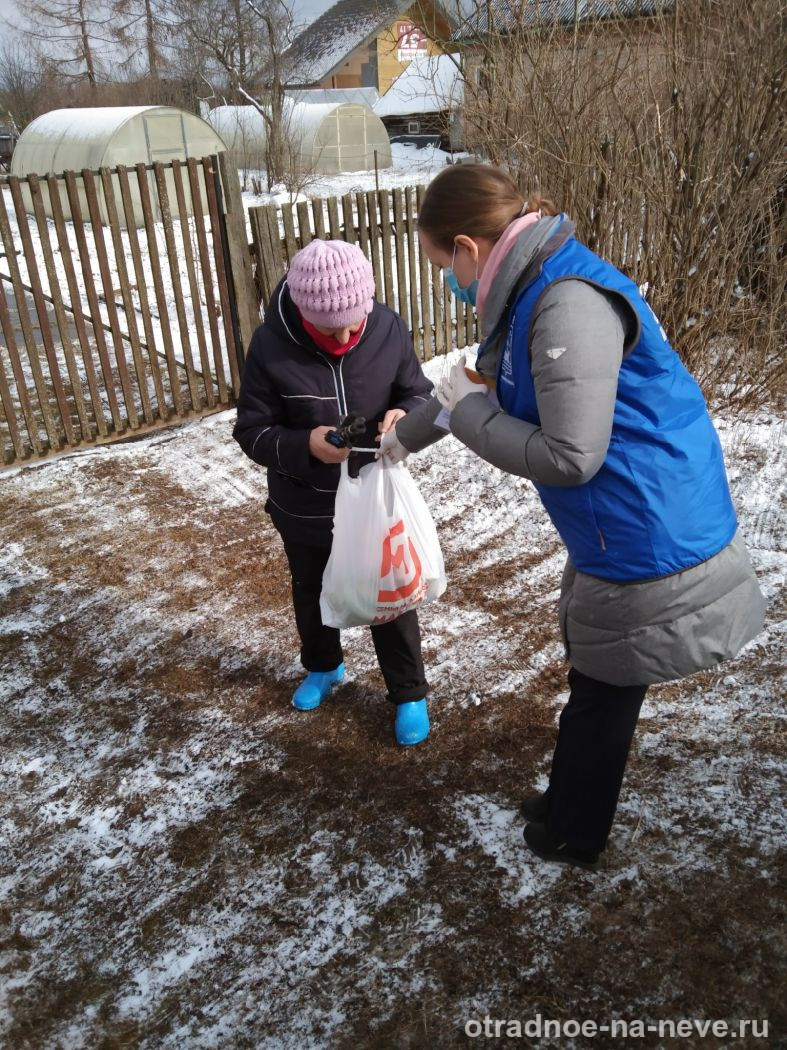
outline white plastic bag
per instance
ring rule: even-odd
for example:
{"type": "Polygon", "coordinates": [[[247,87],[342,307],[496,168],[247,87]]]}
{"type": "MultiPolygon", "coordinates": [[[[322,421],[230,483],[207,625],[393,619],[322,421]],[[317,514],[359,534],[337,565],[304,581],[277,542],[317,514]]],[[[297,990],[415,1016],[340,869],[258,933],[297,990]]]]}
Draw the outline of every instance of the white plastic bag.
{"type": "Polygon", "coordinates": [[[429,511],[405,464],[381,458],[361,468],[358,478],[351,478],[344,461],[337,493],[331,554],[323,578],[320,606],[323,624],[338,628],[387,622],[422,604],[438,598],[446,588],[444,564],[435,526],[429,511]]]}

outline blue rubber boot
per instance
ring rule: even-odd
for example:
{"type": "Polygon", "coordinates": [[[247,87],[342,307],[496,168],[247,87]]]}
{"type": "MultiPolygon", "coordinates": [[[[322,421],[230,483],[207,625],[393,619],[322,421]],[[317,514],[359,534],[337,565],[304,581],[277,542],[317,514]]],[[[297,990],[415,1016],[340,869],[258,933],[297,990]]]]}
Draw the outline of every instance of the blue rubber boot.
{"type": "Polygon", "coordinates": [[[430,725],[425,698],[416,701],[401,703],[397,705],[395,721],[395,734],[397,743],[404,747],[417,744],[429,737],[430,725]]]}
{"type": "Polygon", "coordinates": [[[332,688],[343,676],[345,672],[345,665],[342,661],[334,670],[325,672],[308,672],[306,677],[293,694],[292,703],[295,708],[302,711],[317,709],[330,692],[332,688]]]}

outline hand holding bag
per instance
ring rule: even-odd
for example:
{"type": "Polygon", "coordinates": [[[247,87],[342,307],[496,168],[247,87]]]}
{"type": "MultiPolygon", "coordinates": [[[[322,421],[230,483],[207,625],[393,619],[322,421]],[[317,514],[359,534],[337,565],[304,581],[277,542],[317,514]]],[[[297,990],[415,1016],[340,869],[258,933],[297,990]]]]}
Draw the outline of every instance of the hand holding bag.
{"type": "Polygon", "coordinates": [[[337,493],[331,554],[323,578],[320,606],[323,624],[338,628],[386,622],[421,604],[437,599],[446,588],[444,562],[432,516],[404,462],[394,463],[381,458],[361,468],[357,478],[350,478],[346,461],[342,463],[340,484],[337,493]]]}

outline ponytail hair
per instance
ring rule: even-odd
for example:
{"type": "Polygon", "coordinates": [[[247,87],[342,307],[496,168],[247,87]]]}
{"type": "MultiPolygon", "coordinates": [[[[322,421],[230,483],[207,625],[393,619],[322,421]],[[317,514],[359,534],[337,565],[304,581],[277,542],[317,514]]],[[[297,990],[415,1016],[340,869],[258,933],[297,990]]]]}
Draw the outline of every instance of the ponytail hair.
{"type": "Polygon", "coordinates": [[[529,212],[540,210],[546,216],[558,213],[550,200],[535,192],[525,200],[513,179],[500,169],[480,164],[449,166],[433,179],[427,188],[418,214],[418,225],[437,246],[447,251],[452,251],[455,236],[460,233],[497,241],[512,221],[529,212]]]}
{"type": "Polygon", "coordinates": [[[537,191],[529,195],[524,210],[522,214],[525,214],[536,211],[540,211],[543,216],[552,216],[557,215],[559,210],[550,198],[543,196],[537,191]]]}

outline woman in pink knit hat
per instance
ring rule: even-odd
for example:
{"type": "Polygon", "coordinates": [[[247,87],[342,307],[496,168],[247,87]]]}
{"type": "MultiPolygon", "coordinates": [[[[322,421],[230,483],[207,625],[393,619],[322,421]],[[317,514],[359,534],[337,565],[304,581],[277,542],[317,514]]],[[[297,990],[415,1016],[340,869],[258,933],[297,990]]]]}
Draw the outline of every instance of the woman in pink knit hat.
{"type": "MultiPolygon", "coordinates": [[[[288,273],[275,290],[247,353],[234,436],[250,459],[268,468],[268,497],[265,507],[282,538],[291,571],[294,612],[301,643],[301,661],[307,673],[293,695],[293,707],[303,711],[316,709],[345,674],[340,631],[322,624],[319,602],[323,574],[331,549],[335,499],[342,461],[347,460],[352,475],[375,455],[352,451],[352,446],[369,449],[410,409],[429,400],[433,384],[423,375],[406,325],[398,314],[375,300],[372,266],[357,246],[340,241],[315,240],[293,257],[288,273]],[[363,417],[363,428],[343,444],[340,425],[347,416],[363,417]]],[[[426,688],[417,613],[413,610],[390,622],[369,628],[390,699],[396,706],[394,725],[396,741],[403,746],[420,743],[429,735],[426,688]]]]}

